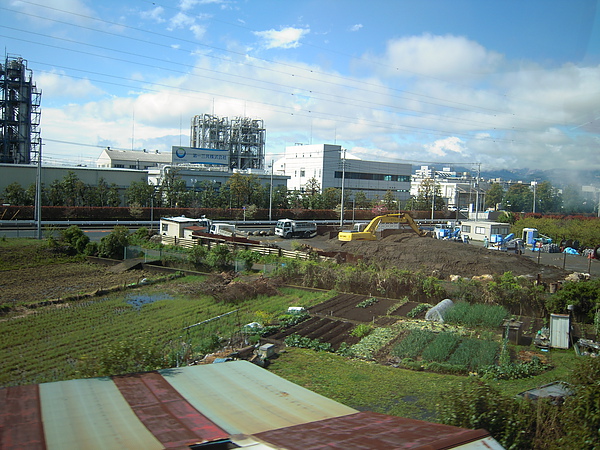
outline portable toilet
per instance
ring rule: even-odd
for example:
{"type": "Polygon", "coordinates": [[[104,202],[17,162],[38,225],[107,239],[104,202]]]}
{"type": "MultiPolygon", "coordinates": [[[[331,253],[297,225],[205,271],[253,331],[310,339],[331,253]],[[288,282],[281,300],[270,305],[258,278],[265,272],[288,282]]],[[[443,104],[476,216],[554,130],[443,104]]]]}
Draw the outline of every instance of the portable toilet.
{"type": "Polygon", "coordinates": [[[550,325],[550,346],[554,348],[569,349],[570,325],[570,314],[551,314],[550,325]]]}
{"type": "Polygon", "coordinates": [[[526,246],[527,245],[533,245],[535,241],[535,240],[538,236],[538,230],[535,228],[524,228],[523,231],[522,235],[522,239],[526,246]]]}

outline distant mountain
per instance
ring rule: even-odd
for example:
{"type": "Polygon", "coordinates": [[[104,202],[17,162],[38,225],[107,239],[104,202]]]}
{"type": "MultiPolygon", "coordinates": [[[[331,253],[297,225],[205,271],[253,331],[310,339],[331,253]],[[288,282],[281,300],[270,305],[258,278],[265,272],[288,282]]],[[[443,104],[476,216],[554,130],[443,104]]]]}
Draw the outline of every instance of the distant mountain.
{"type": "MultiPolygon", "coordinates": [[[[545,170],[541,170],[524,168],[522,169],[502,169],[487,171],[482,171],[480,175],[484,180],[499,178],[505,181],[520,181],[527,183],[534,181],[549,181],[554,187],[563,187],[570,184],[579,186],[588,185],[592,185],[600,187],[600,171],[596,170],[581,171],[575,172],[563,169],[545,170]]],[[[469,168],[455,166],[451,169],[457,173],[468,172],[475,176],[477,172],[469,168]]]]}

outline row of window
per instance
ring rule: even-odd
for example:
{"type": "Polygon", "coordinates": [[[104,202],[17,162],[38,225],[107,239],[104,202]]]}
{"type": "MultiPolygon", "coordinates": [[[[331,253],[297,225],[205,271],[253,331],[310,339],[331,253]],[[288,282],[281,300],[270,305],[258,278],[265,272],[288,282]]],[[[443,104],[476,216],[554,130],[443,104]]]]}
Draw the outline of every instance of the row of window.
{"type": "Polygon", "coordinates": [[[403,182],[411,182],[411,175],[399,175],[383,174],[371,173],[349,172],[342,173],[342,171],[337,171],[334,173],[334,177],[340,179],[344,176],[344,178],[348,179],[367,180],[384,181],[403,182]]]}

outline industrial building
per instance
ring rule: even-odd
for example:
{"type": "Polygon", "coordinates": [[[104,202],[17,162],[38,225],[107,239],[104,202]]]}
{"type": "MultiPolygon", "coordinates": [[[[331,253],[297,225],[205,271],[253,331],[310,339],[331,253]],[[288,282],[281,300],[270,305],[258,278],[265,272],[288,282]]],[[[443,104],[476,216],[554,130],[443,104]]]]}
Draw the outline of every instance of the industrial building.
{"type": "Polygon", "coordinates": [[[37,90],[36,86],[33,80],[32,73],[27,67],[27,62],[23,58],[7,55],[3,66],[0,62],[0,163],[19,164],[27,164],[38,161],[40,156],[41,142],[39,126],[41,113],[40,108],[41,92],[37,90]]]}
{"type": "Polygon", "coordinates": [[[219,117],[208,114],[194,116],[191,122],[190,147],[195,148],[225,150],[229,152],[229,166],[230,170],[265,169],[265,153],[266,131],[262,120],[243,117],[237,117],[230,119],[226,117],[219,117]]]}
{"type": "Polygon", "coordinates": [[[288,190],[306,191],[307,187],[314,183],[318,184],[322,191],[329,188],[345,189],[344,197],[349,198],[361,190],[368,199],[382,198],[389,190],[395,195],[398,201],[407,201],[410,196],[411,176],[412,164],[407,164],[362,160],[348,153],[339,145],[324,144],[308,145],[297,144],[286,148],[284,157],[275,163],[276,171],[290,177],[288,184],[288,190]]]}

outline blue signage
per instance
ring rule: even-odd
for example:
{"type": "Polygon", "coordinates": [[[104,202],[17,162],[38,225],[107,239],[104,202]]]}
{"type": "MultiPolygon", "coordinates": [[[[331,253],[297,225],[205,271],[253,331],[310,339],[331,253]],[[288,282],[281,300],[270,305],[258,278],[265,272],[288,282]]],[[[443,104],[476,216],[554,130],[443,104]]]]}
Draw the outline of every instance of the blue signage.
{"type": "Polygon", "coordinates": [[[229,166],[229,150],[210,149],[174,146],[172,148],[172,160],[173,164],[201,164],[210,165],[229,166]]]}

